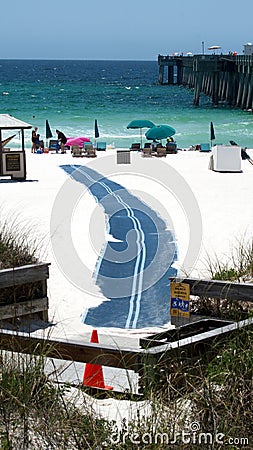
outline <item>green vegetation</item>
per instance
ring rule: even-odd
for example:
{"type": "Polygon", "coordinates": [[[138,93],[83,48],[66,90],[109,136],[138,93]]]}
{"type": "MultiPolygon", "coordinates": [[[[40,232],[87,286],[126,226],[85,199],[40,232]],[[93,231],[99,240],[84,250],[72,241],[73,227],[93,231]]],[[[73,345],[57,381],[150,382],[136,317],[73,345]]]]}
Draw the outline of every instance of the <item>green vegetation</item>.
{"type": "Polygon", "coordinates": [[[253,239],[247,240],[244,238],[236,242],[229,256],[225,262],[220,260],[217,255],[213,261],[209,256],[207,261],[207,265],[210,275],[212,279],[227,281],[235,281],[242,282],[252,280],[253,276],[253,239]]]}
{"type": "MultiPolygon", "coordinates": [[[[17,219],[14,218],[11,222],[3,221],[1,220],[0,231],[0,269],[4,269],[11,268],[28,264],[33,264],[38,262],[36,255],[38,251],[38,246],[33,238],[34,234],[28,227],[24,232],[24,227],[18,223],[17,219]]],[[[0,218],[1,219],[1,213],[0,218]]]]}
{"type": "Polygon", "coordinates": [[[90,449],[97,448],[109,435],[109,424],[103,420],[99,419],[85,411],[81,412],[70,401],[66,401],[67,386],[63,387],[50,381],[44,373],[44,357],[26,356],[16,353],[2,353],[0,365],[0,440],[1,450],[22,449],[90,449]]]}

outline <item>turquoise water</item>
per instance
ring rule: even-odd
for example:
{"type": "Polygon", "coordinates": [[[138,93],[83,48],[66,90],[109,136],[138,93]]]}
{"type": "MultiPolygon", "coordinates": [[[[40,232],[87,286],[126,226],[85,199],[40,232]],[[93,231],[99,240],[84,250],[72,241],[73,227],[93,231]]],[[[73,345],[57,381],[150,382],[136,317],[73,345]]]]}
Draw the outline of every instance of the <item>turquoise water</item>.
{"type": "MultiPolygon", "coordinates": [[[[179,147],[186,148],[209,140],[209,132],[210,122],[213,121],[216,135],[216,142],[226,144],[231,139],[243,146],[253,148],[253,126],[252,113],[228,108],[224,104],[215,109],[207,97],[201,96],[200,107],[193,107],[193,91],[180,86],[159,86],[157,82],[158,78],[158,66],[156,61],[60,61],[0,60],[0,98],[1,104],[0,113],[7,113],[39,127],[41,138],[45,139],[45,120],[48,119],[55,138],[55,129],[59,128],[68,136],[84,135],[92,139],[94,138],[94,119],[98,120],[100,139],[118,147],[129,147],[131,143],[140,139],[139,130],[127,130],[127,123],[136,118],[146,118],[157,124],[168,124],[175,128],[177,132],[175,137],[179,147]]],[[[26,145],[30,147],[30,132],[26,132],[26,145]]],[[[19,145],[17,138],[15,144],[19,145]]]]}

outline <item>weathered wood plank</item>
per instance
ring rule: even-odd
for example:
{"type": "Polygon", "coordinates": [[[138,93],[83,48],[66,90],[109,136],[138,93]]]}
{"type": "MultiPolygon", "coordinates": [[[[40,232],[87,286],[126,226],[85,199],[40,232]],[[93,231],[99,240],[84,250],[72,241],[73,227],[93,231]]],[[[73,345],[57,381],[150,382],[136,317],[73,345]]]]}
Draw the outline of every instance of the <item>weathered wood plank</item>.
{"type": "Polygon", "coordinates": [[[180,341],[183,339],[191,337],[200,334],[202,334],[213,329],[221,328],[235,322],[218,319],[208,318],[199,318],[201,319],[192,322],[186,323],[183,325],[164,331],[154,334],[148,336],[140,339],[140,346],[143,348],[153,347],[167,343],[171,342],[180,341]]]}
{"type": "Polygon", "coordinates": [[[26,333],[13,333],[1,330],[0,333],[0,348],[6,350],[37,355],[43,355],[47,357],[51,357],[65,360],[69,360],[79,362],[99,364],[111,367],[127,369],[137,371],[139,370],[139,357],[143,350],[126,348],[122,349],[115,348],[111,346],[104,346],[100,344],[90,343],[81,344],[76,342],[70,341],[49,340],[32,337],[32,336],[26,333]]]}
{"type": "Polygon", "coordinates": [[[171,277],[169,280],[177,282],[186,283],[190,285],[190,291],[191,295],[193,295],[211,298],[225,299],[233,301],[244,301],[253,302],[253,284],[243,283],[234,283],[225,281],[213,280],[207,280],[191,278],[175,278],[177,279],[171,277]]]}
{"type": "Polygon", "coordinates": [[[212,346],[215,340],[216,344],[220,340],[224,339],[226,336],[231,335],[236,332],[244,328],[251,329],[252,331],[253,325],[253,318],[250,318],[239,322],[235,322],[228,325],[223,326],[219,328],[212,329],[203,333],[194,335],[190,337],[181,339],[181,340],[157,346],[147,350],[148,352],[161,358],[162,355],[168,352],[172,356],[179,351],[185,353],[185,356],[188,352],[191,354],[198,354],[200,349],[204,350],[205,346],[212,346]]]}
{"type": "Polygon", "coordinates": [[[38,264],[22,266],[9,269],[5,269],[0,271],[0,289],[7,287],[15,286],[27,283],[41,281],[49,278],[49,263],[38,263],[38,264]]]}
{"type": "Polygon", "coordinates": [[[34,314],[39,312],[43,312],[48,310],[48,300],[47,296],[42,298],[30,300],[24,302],[8,304],[9,305],[1,305],[0,308],[0,320],[8,319],[11,318],[15,318],[27,315],[34,314]]]}

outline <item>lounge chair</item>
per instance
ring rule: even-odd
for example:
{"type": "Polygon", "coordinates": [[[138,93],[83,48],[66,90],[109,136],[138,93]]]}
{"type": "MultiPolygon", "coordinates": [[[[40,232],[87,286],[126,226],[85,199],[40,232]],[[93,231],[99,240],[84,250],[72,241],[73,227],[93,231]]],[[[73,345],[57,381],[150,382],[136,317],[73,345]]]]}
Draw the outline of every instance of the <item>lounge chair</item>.
{"type": "Polygon", "coordinates": [[[145,157],[152,157],[152,150],[150,146],[148,147],[143,146],[145,147],[142,149],[142,156],[145,157]]]}
{"type": "Polygon", "coordinates": [[[72,146],[71,152],[73,157],[81,157],[83,156],[83,152],[82,148],[81,148],[77,145],[73,145],[75,146],[72,146]]]}
{"type": "Polygon", "coordinates": [[[106,142],[97,142],[97,143],[96,147],[97,151],[106,151],[106,142]]]}
{"type": "Polygon", "coordinates": [[[169,154],[176,154],[177,152],[177,144],[174,142],[167,142],[166,145],[166,153],[169,154]]]}
{"type": "Polygon", "coordinates": [[[94,157],[98,156],[96,154],[96,150],[91,143],[89,144],[85,144],[84,147],[84,152],[83,156],[88,157],[94,157]]]}
{"type": "Polygon", "coordinates": [[[156,153],[154,155],[158,157],[166,157],[167,153],[166,152],[166,147],[163,147],[157,146],[156,153]]]}
{"type": "Polygon", "coordinates": [[[137,151],[135,150],[140,150],[141,148],[141,144],[139,143],[133,143],[130,148],[130,150],[137,151]]]}
{"type": "Polygon", "coordinates": [[[90,142],[84,142],[83,145],[83,151],[86,152],[86,151],[91,149],[94,148],[93,144],[90,142]]]}
{"type": "Polygon", "coordinates": [[[50,151],[54,151],[58,152],[60,148],[58,140],[50,140],[49,143],[48,150],[50,151]]]}
{"type": "Polygon", "coordinates": [[[210,144],[208,143],[203,143],[201,144],[200,145],[200,150],[198,151],[203,152],[209,152],[211,151],[210,144]]]}

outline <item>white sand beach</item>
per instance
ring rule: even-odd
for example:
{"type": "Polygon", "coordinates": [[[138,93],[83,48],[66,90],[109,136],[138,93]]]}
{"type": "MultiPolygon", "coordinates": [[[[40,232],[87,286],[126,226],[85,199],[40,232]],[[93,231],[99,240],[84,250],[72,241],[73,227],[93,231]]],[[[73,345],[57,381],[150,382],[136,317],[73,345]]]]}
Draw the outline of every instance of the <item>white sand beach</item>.
{"type": "MultiPolygon", "coordinates": [[[[211,257],[217,256],[220,260],[227,260],[235,243],[243,239],[251,238],[253,233],[253,192],[252,188],[253,166],[247,161],[242,161],[242,173],[224,173],[208,170],[210,154],[196,151],[180,151],[175,155],[171,154],[164,158],[143,158],[140,153],[131,153],[131,165],[116,165],[116,150],[111,149],[104,152],[98,152],[98,158],[73,158],[71,154],[32,154],[27,150],[27,182],[12,182],[6,179],[1,181],[1,216],[11,222],[15,218],[15,225],[29,231],[31,238],[39,242],[41,260],[50,263],[50,277],[48,281],[48,291],[50,308],[49,315],[53,325],[50,331],[53,335],[84,340],[89,336],[92,327],[82,324],[82,317],[86,308],[100,304],[104,299],[91,276],[89,283],[94,285],[90,293],[73,284],[69,274],[63,273],[54,256],[50,234],[50,221],[57,196],[70,176],[59,166],[64,165],[89,165],[99,171],[105,170],[107,176],[111,169],[111,177],[153,207],[158,209],[160,214],[166,213],[174,229],[178,248],[178,260],[176,264],[183,274],[186,269],[188,275],[200,277],[207,276],[206,269],[207,254],[211,257]],[[190,260],[191,267],[184,268],[184,259],[189,247],[195,245],[199,253],[190,260]],[[164,166],[170,176],[166,186],[162,185],[161,167],[164,166]],[[191,191],[191,196],[184,200],[180,196],[180,188],[191,191]],[[194,219],[189,216],[196,213],[196,204],[201,216],[194,219]],[[196,222],[197,234],[189,228],[194,227],[196,222]],[[192,210],[188,202],[192,202],[196,200],[192,210]]],[[[109,238],[105,231],[105,220],[103,212],[87,189],[75,192],[76,198],[71,217],[71,235],[75,249],[92,275],[105,240],[109,238]],[[96,234],[92,231],[95,223],[96,234]]],[[[126,330],[116,329],[112,330],[100,329],[100,335],[116,336],[120,337],[126,330]]],[[[148,330],[131,330],[133,337],[148,330]]],[[[64,249],[66,236],[59,236],[59,241],[64,249]]],[[[79,184],[72,180],[71,187],[79,184]]],[[[61,233],[56,226],[54,233],[61,233]]],[[[66,247],[65,259],[69,258],[66,247]]],[[[252,158],[253,151],[247,150],[252,158]]]]}

